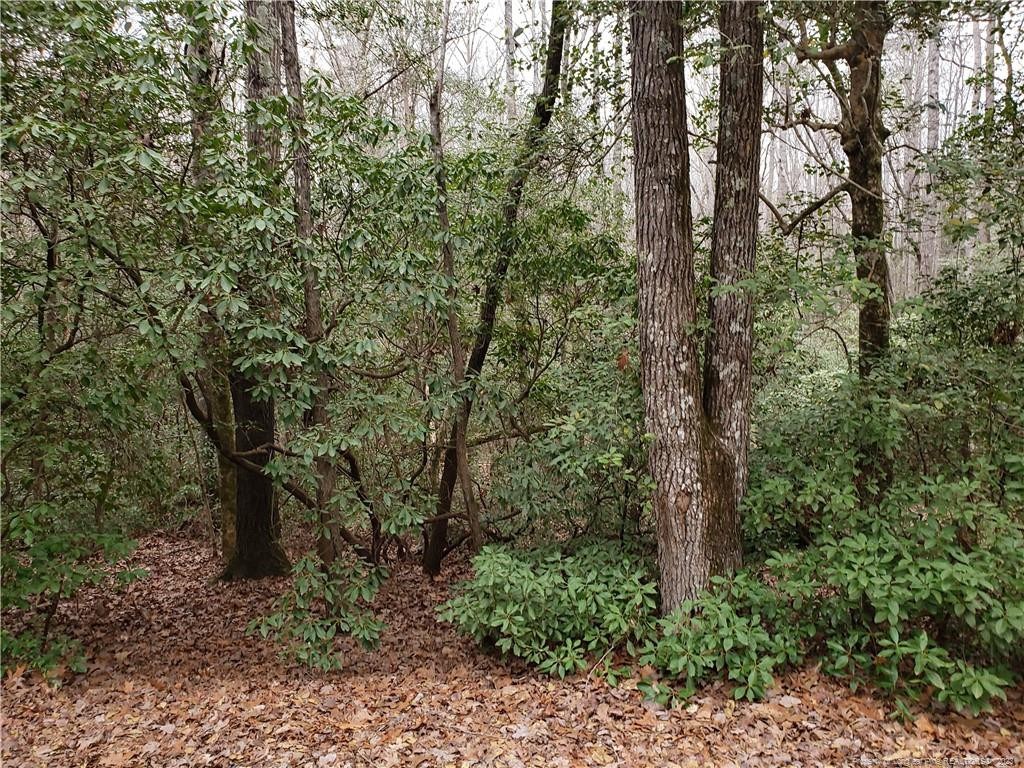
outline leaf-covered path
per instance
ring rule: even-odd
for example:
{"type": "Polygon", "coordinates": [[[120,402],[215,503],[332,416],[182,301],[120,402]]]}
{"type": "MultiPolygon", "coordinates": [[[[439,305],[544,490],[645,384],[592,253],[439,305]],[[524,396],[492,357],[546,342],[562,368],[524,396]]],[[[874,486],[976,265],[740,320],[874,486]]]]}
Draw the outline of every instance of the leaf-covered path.
{"type": "Polygon", "coordinates": [[[90,672],[49,689],[34,676],[9,676],[3,683],[3,766],[525,766],[822,765],[867,764],[871,758],[904,765],[951,764],[1015,765],[1024,762],[1024,707],[1018,690],[997,714],[976,719],[930,714],[905,727],[888,718],[882,703],[808,670],[784,678],[765,703],[733,703],[724,687],[705,691],[687,707],[667,711],[643,700],[632,680],[615,689],[585,675],[559,682],[493,660],[434,620],[434,609],[458,573],[432,584],[411,565],[398,566],[378,599],[388,626],[380,652],[350,651],[344,671],[323,676],[280,663],[272,647],[243,633],[248,620],[266,608],[283,581],[231,585],[211,581],[216,562],[203,544],[187,539],[156,537],[145,540],[131,560],[152,575],[119,591],[94,591],[65,608],[66,627],[81,638],[90,659],[90,672]]]}

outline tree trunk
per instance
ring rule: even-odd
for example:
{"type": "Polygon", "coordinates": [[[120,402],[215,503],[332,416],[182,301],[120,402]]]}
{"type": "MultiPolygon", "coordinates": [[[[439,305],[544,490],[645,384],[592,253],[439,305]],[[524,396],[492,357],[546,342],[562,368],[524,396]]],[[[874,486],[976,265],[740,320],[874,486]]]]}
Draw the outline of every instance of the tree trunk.
{"type": "MultiPolygon", "coordinates": [[[[921,248],[920,271],[918,278],[918,292],[920,293],[930,288],[936,277],[942,262],[942,228],[939,209],[940,200],[934,191],[929,191],[925,203],[926,207],[921,248]]],[[[938,30],[928,42],[927,65],[927,94],[926,147],[930,153],[938,149],[940,137],[940,66],[938,30]]]]}
{"type": "MultiPolygon", "coordinates": [[[[288,558],[279,540],[280,531],[274,483],[265,472],[239,467],[238,473],[237,499],[238,503],[236,554],[224,570],[224,579],[247,579],[288,574],[290,567],[288,558]]],[[[272,456],[272,451],[264,447],[274,443],[274,403],[272,399],[259,398],[253,394],[258,383],[237,373],[232,380],[237,452],[250,455],[250,460],[261,467],[265,466],[272,456]]]]}
{"type": "Polygon", "coordinates": [[[849,165],[853,247],[858,279],[869,284],[873,291],[861,303],[858,322],[859,370],[862,377],[870,375],[877,360],[885,354],[889,345],[891,307],[888,268],[884,238],[883,159],[883,144],[889,133],[882,124],[881,72],[884,43],[890,24],[885,0],[865,0],[854,5],[853,46],[848,62],[850,68],[848,101],[840,126],[843,149],[849,165]]]}
{"type": "MultiPolygon", "coordinates": [[[[272,397],[256,395],[257,381],[238,371],[232,371],[231,386],[236,433],[235,440],[237,451],[247,456],[260,470],[238,467],[237,475],[236,553],[224,570],[224,578],[255,578],[284,574],[289,571],[289,561],[280,542],[280,525],[273,482],[262,469],[273,455],[268,446],[275,443],[275,407],[272,397]]],[[[278,26],[272,0],[245,0],[246,17],[255,35],[247,67],[247,99],[251,105],[280,94],[280,55],[278,26]]],[[[246,128],[250,161],[264,173],[275,169],[279,158],[280,144],[276,129],[261,124],[252,115],[246,128]]]]}
{"type": "Polygon", "coordinates": [[[474,341],[466,368],[467,391],[461,407],[456,412],[456,421],[444,454],[444,461],[438,493],[437,515],[429,527],[424,546],[423,568],[429,575],[440,573],[441,562],[448,549],[448,525],[455,482],[458,478],[458,451],[456,447],[458,429],[467,430],[477,381],[486,359],[502,294],[504,279],[517,246],[517,228],[518,213],[527,177],[539,154],[541,138],[551,119],[559,81],[568,13],[564,0],[553,0],[543,85],[535,101],[534,110],[507,185],[502,225],[497,244],[497,256],[488,275],[474,341]]]}
{"type": "Polygon", "coordinates": [[[972,45],[974,61],[972,75],[974,82],[972,86],[972,114],[978,114],[981,110],[984,63],[984,52],[982,45],[981,25],[979,20],[975,19],[972,23],[972,45]]]}
{"type": "MultiPolygon", "coordinates": [[[[305,317],[305,335],[312,347],[323,342],[324,330],[321,293],[317,271],[310,257],[312,246],[313,227],[311,205],[311,178],[309,166],[309,150],[295,23],[295,0],[279,0],[276,4],[281,28],[281,50],[288,98],[288,114],[292,132],[294,155],[292,165],[295,207],[297,216],[295,253],[304,270],[303,294],[305,317]]],[[[317,552],[325,566],[337,560],[339,535],[330,515],[329,503],[334,493],[337,471],[333,460],[323,452],[314,459],[317,482],[316,499],[318,507],[317,552]]],[[[325,370],[317,373],[311,408],[307,416],[307,424],[315,429],[329,426],[327,407],[330,379],[325,370]]]]}
{"type": "Polygon", "coordinates": [[[736,567],[733,526],[735,511],[732,460],[712,432],[702,406],[690,195],[685,79],[681,57],[684,49],[681,1],[631,3],[633,123],[639,290],[639,332],[646,428],[653,437],[649,450],[650,472],[655,485],[653,504],[656,517],[662,612],[669,613],[706,586],[710,577],[736,567]]]}
{"type": "MultiPolygon", "coordinates": [[[[989,114],[994,109],[995,103],[995,43],[997,26],[999,22],[995,13],[995,8],[990,11],[993,15],[989,19],[986,26],[985,79],[985,95],[984,108],[989,114]]],[[[1011,82],[1008,78],[1007,83],[1011,82]]]]}
{"type": "MultiPolygon", "coordinates": [[[[750,433],[751,369],[753,337],[753,298],[750,290],[741,284],[754,276],[757,243],[760,176],[761,111],[763,92],[763,30],[759,2],[730,1],[719,4],[721,48],[717,157],[711,259],[711,275],[716,287],[709,301],[710,336],[707,343],[704,376],[704,410],[735,463],[734,488],[735,505],[739,504],[746,490],[748,475],[748,450],[750,433]]],[[[732,541],[722,544],[733,549],[729,559],[739,563],[742,547],[738,515],[734,521],[724,521],[722,526],[731,532],[732,541]]]]}
{"type": "MultiPolygon", "coordinates": [[[[192,118],[191,131],[195,152],[192,177],[196,187],[202,189],[209,184],[209,171],[203,157],[204,146],[218,98],[214,89],[213,44],[211,25],[209,19],[196,17],[193,21],[196,27],[196,37],[192,44],[188,66],[192,91],[192,118]]],[[[226,335],[210,309],[206,308],[201,317],[203,348],[202,352],[208,372],[204,378],[204,391],[207,397],[208,412],[222,450],[235,451],[234,419],[229,375],[230,357],[226,335]]],[[[236,540],[237,472],[235,465],[218,449],[218,481],[217,488],[220,517],[222,563],[226,566],[234,557],[236,540]]]]}
{"type": "MultiPolygon", "coordinates": [[[[457,293],[455,280],[454,257],[447,200],[448,196],[441,126],[441,100],[443,92],[450,5],[446,2],[436,85],[430,97],[429,108],[432,149],[435,163],[436,203],[441,240],[442,270],[448,281],[446,321],[452,358],[453,382],[457,391],[464,389],[466,375],[465,353],[462,344],[456,303],[457,293]]],[[[465,514],[470,530],[470,538],[473,551],[478,552],[484,542],[478,507],[475,499],[470,472],[466,432],[468,412],[463,417],[464,405],[460,395],[454,427],[454,447],[456,454],[456,467],[465,506],[465,514]]]]}
{"type": "Polygon", "coordinates": [[[237,532],[237,467],[224,455],[224,451],[232,452],[236,451],[235,424],[230,377],[230,363],[225,333],[211,318],[204,318],[205,329],[203,335],[210,372],[205,381],[210,417],[218,437],[219,448],[217,452],[219,517],[221,530],[221,559],[224,566],[231,562],[236,552],[237,532]]]}
{"type": "Polygon", "coordinates": [[[515,61],[516,44],[515,39],[515,32],[513,20],[513,0],[504,0],[504,33],[505,55],[505,94],[506,120],[509,126],[514,124],[516,116],[515,61]]]}

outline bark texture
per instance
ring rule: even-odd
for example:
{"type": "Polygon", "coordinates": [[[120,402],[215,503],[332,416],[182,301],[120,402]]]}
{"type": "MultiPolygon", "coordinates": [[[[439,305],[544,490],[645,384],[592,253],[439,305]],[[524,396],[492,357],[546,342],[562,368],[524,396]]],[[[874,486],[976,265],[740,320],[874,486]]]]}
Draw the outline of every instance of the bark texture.
{"type": "Polygon", "coordinates": [[[639,292],[639,331],[646,428],[653,438],[649,450],[649,466],[655,485],[653,504],[656,518],[662,612],[670,612],[703,589],[712,575],[728,571],[737,564],[731,540],[735,510],[732,460],[711,430],[702,405],[690,196],[685,80],[681,58],[684,48],[681,2],[634,2],[631,7],[633,120],[639,292]]]}
{"type": "MultiPolygon", "coordinates": [[[[716,288],[708,304],[710,327],[704,371],[704,407],[714,429],[734,459],[734,504],[738,505],[746,491],[748,476],[748,452],[750,433],[751,369],[753,338],[753,296],[742,284],[754,276],[758,227],[760,164],[761,111],[763,92],[763,28],[760,2],[729,1],[719,4],[720,53],[719,121],[711,259],[711,275],[716,288]]],[[[738,514],[733,521],[723,521],[732,534],[733,561],[739,563],[742,547],[738,514]]]]}
{"type": "Polygon", "coordinates": [[[891,302],[884,234],[883,162],[884,142],[889,135],[882,122],[882,58],[885,40],[891,25],[886,0],[862,0],[853,6],[852,40],[847,61],[850,69],[848,98],[843,106],[840,128],[843,149],[849,165],[852,228],[857,278],[872,285],[873,294],[860,305],[858,324],[859,368],[862,377],[869,375],[875,363],[888,350],[891,318],[891,302]]]}
{"type": "Polygon", "coordinates": [[[507,185],[502,220],[502,230],[497,243],[497,255],[488,275],[475,335],[466,367],[466,392],[458,409],[444,455],[438,494],[437,516],[428,528],[424,545],[423,568],[430,575],[438,575],[444,557],[448,550],[448,525],[455,485],[458,479],[458,430],[467,431],[476,383],[486,360],[503,291],[504,279],[516,249],[516,231],[519,209],[528,175],[539,155],[541,138],[551,119],[560,76],[565,36],[569,14],[564,0],[553,0],[548,44],[542,88],[535,101],[533,112],[507,185]]]}
{"type": "MultiPolygon", "coordinates": [[[[253,466],[237,467],[236,553],[225,569],[224,578],[255,578],[286,574],[290,568],[287,556],[279,540],[280,529],[274,484],[263,469],[273,456],[271,447],[275,442],[275,406],[272,398],[257,394],[258,382],[239,371],[233,371],[231,380],[237,452],[248,456],[253,466]]],[[[278,25],[272,0],[246,0],[246,18],[257,34],[247,65],[247,98],[251,108],[266,99],[280,94],[280,53],[278,25]]],[[[251,163],[266,171],[272,170],[279,160],[280,143],[277,131],[261,124],[252,116],[249,121],[247,135],[251,163]]]]}

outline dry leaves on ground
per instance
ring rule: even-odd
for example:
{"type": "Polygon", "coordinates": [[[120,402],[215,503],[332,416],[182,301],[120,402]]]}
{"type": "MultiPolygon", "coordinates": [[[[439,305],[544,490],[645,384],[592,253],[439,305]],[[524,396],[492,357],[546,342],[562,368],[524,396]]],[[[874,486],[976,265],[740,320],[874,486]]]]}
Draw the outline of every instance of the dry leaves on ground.
{"type": "Polygon", "coordinates": [[[34,676],[10,675],[3,683],[3,766],[308,766],[315,768],[411,766],[553,766],[839,765],[883,761],[903,765],[951,765],[979,758],[984,765],[1024,763],[1024,707],[1018,690],[997,713],[975,719],[929,712],[904,726],[888,718],[885,704],[808,669],[785,676],[765,702],[735,703],[724,685],[706,690],[686,706],[667,711],[643,699],[632,680],[615,688],[583,676],[559,682],[488,657],[433,617],[459,569],[432,583],[412,564],[399,564],[377,601],[388,625],[380,651],[367,652],[345,645],[346,669],[325,676],[283,664],[265,641],[245,635],[244,628],[285,586],[284,580],[227,584],[213,581],[217,562],[201,543],[187,539],[154,536],[143,542],[130,564],[150,570],[150,577],[118,591],[95,591],[64,607],[65,628],[80,638],[90,659],[89,672],[53,689],[34,676]]]}

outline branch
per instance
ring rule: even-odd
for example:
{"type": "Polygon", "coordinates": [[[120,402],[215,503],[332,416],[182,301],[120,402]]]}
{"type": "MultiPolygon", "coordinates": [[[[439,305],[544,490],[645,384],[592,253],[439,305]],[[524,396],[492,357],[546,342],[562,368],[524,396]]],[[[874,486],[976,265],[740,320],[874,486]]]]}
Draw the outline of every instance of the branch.
{"type": "Polygon", "coordinates": [[[826,122],[818,121],[807,117],[789,118],[777,128],[784,130],[793,129],[799,126],[803,126],[815,131],[824,131],[829,130],[841,132],[841,125],[836,122],[826,122]]]}
{"type": "Polygon", "coordinates": [[[789,235],[801,222],[821,208],[837,195],[849,189],[849,183],[845,181],[828,191],[824,196],[812,202],[799,212],[793,219],[788,222],[779,210],[763,192],[758,192],[760,197],[779,224],[782,235],[789,235]]]}
{"type": "Polygon", "coordinates": [[[814,61],[832,62],[850,59],[857,51],[859,46],[852,40],[842,44],[822,49],[815,49],[810,47],[808,41],[804,40],[798,43],[794,43],[794,48],[798,62],[809,60],[814,61]]]}

